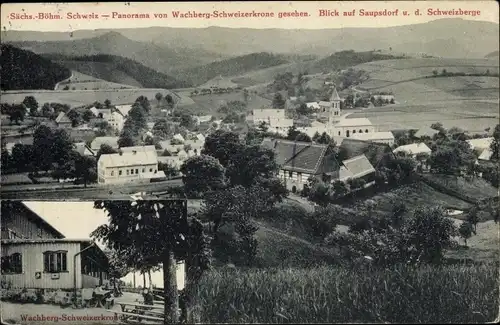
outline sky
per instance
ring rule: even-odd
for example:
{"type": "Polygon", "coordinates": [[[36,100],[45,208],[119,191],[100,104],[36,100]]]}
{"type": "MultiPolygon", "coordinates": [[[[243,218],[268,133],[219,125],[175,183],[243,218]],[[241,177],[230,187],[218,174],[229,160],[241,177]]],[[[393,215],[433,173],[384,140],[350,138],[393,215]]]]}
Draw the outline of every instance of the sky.
{"type": "Polygon", "coordinates": [[[477,11],[475,16],[465,15],[451,17],[492,22],[499,22],[498,2],[494,1],[332,1],[302,1],[278,2],[274,1],[250,2],[234,2],[180,2],[160,3],[156,2],[140,3],[133,2],[93,3],[32,3],[2,4],[1,17],[2,30],[27,30],[64,32],[85,29],[101,29],[160,26],[167,27],[200,28],[214,26],[241,28],[253,28],[316,29],[350,27],[386,27],[422,23],[441,18],[449,18],[450,16],[429,15],[427,10],[431,8],[445,10],[456,9],[477,11]],[[173,18],[172,11],[180,11],[213,12],[214,10],[230,12],[250,12],[254,10],[258,12],[274,12],[275,18],[191,18],[187,19],[173,18]],[[364,17],[357,15],[353,17],[343,16],[342,12],[355,10],[358,14],[361,8],[367,11],[378,11],[399,9],[397,16],[364,17]],[[112,12],[119,14],[133,13],[150,15],[148,19],[113,18],[112,12]],[[308,17],[278,18],[279,12],[308,12],[308,17]],[[68,13],[77,14],[94,14],[100,17],[95,19],[68,19],[68,13]],[[62,19],[40,19],[36,17],[40,13],[62,15],[62,19]],[[340,16],[319,16],[320,9],[341,12],[340,16]],[[13,19],[16,14],[32,15],[33,19],[13,19]],[[155,14],[166,14],[167,18],[154,18],[155,14]],[[405,9],[409,12],[408,17],[401,14],[405,9]],[[414,15],[416,9],[420,9],[421,15],[414,15]],[[108,13],[108,18],[101,17],[108,13]]]}
{"type": "Polygon", "coordinates": [[[107,216],[105,210],[94,209],[94,202],[46,201],[23,201],[26,205],[69,239],[90,239],[90,233],[96,229],[100,225],[108,222],[107,216]]]}

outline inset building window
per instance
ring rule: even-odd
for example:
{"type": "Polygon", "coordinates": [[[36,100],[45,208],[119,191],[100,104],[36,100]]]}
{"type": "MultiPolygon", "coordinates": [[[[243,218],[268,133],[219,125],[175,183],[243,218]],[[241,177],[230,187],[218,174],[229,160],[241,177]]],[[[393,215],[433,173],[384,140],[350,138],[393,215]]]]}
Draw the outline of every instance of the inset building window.
{"type": "Polygon", "coordinates": [[[65,272],[67,271],[67,251],[47,251],[43,253],[44,259],[44,271],[52,273],[65,272]]]}

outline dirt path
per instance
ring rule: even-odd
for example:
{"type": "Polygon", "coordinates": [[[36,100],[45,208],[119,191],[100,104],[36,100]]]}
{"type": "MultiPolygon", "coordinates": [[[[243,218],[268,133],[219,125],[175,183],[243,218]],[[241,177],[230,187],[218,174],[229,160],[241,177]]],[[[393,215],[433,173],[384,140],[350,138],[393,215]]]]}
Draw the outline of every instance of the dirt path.
{"type": "Polygon", "coordinates": [[[60,84],[61,83],[66,82],[66,81],[71,79],[73,76],[73,71],[71,71],[71,73],[70,77],[67,78],[57,83],[56,84],[54,88],[54,90],[58,90],[58,88],[60,84]]]}

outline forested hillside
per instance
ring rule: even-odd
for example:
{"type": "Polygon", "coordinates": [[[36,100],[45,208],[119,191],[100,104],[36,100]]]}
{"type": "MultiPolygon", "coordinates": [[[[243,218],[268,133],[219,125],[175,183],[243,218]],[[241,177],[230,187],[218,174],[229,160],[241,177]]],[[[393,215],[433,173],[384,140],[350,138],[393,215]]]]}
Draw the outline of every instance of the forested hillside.
{"type": "Polygon", "coordinates": [[[1,90],[8,90],[35,89],[53,89],[57,83],[71,76],[71,71],[67,68],[55,63],[32,52],[20,49],[8,44],[1,44],[1,90]]]}
{"type": "Polygon", "coordinates": [[[187,87],[191,85],[190,84],[145,66],[139,62],[119,56],[102,54],[101,55],[67,56],[56,54],[48,54],[44,56],[58,62],[68,68],[97,78],[112,82],[127,84],[127,80],[124,80],[124,75],[129,77],[136,81],[144,88],[163,88],[167,89],[187,87]]]}
{"type": "Polygon", "coordinates": [[[184,79],[195,85],[201,84],[217,76],[234,76],[243,74],[247,72],[262,69],[287,63],[290,62],[281,55],[277,55],[265,52],[254,53],[214,62],[202,66],[186,69],[181,71],[184,79]]]}

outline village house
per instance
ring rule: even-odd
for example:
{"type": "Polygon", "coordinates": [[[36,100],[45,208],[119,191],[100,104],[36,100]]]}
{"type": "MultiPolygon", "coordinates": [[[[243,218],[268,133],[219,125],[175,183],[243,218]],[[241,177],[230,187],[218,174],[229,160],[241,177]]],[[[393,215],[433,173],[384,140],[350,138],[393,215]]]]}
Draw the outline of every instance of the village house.
{"type": "Polygon", "coordinates": [[[116,105],[115,108],[120,112],[123,117],[127,118],[128,116],[129,111],[131,110],[132,106],[131,104],[126,104],[128,105],[116,105]]]}
{"type": "Polygon", "coordinates": [[[213,118],[212,115],[204,115],[202,116],[193,116],[193,118],[195,122],[196,125],[200,125],[202,123],[209,123],[212,119],[213,118]]]}
{"type": "Polygon", "coordinates": [[[129,147],[121,148],[121,152],[113,154],[105,154],[101,155],[98,161],[98,184],[122,184],[132,182],[149,182],[153,179],[165,178],[164,171],[158,171],[158,163],[156,150],[154,146],[145,146],[143,147],[129,147]]]}
{"type": "Polygon", "coordinates": [[[116,150],[120,147],[118,143],[119,137],[104,136],[102,137],[98,137],[94,138],[90,145],[90,147],[92,151],[97,153],[100,149],[103,144],[105,144],[116,150]]]}
{"type": "Polygon", "coordinates": [[[79,143],[74,143],[75,149],[75,151],[84,156],[94,156],[97,154],[84,142],[77,142],[79,143]]]}
{"type": "Polygon", "coordinates": [[[350,137],[353,139],[357,139],[357,140],[374,142],[381,143],[385,143],[391,146],[394,144],[395,139],[393,133],[389,131],[383,132],[364,133],[360,133],[358,129],[358,133],[352,133],[350,137]]]}
{"type": "Polygon", "coordinates": [[[373,96],[375,100],[381,99],[383,101],[394,101],[395,97],[394,95],[390,94],[374,94],[373,96]]]}
{"type": "Polygon", "coordinates": [[[287,189],[295,193],[302,190],[308,182],[309,178],[320,178],[325,174],[333,172],[337,169],[338,165],[333,156],[330,146],[321,144],[316,144],[305,142],[299,142],[277,139],[266,138],[262,143],[263,147],[271,149],[275,152],[276,161],[280,168],[278,176],[284,183],[287,189]]]}
{"type": "Polygon", "coordinates": [[[323,179],[326,177],[332,181],[339,180],[347,181],[348,179],[361,178],[365,180],[367,184],[373,183],[374,179],[375,171],[386,164],[388,160],[393,159],[394,155],[388,145],[349,139],[343,139],[339,146],[339,151],[338,155],[332,146],[321,144],[267,138],[262,141],[262,147],[274,150],[276,162],[280,167],[278,178],[282,180],[287,188],[293,192],[301,191],[308,182],[309,178],[323,179]]]}
{"type": "Polygon", "coordinates": [[[418,129],[416,133],[414,135],[415,138],[423,140],[428,138],[431,139],[435,136],[434,135],[438,134],[439,132],[438,130],[430,128],[431,127],[424,127],[419,129],[418,129]]]}
{"type": "Polygon", "coordinates": [[[415,157],[420,154],[426,154],[431,155],[432,151],[425,143],[421,142],[419,143],[414,143],[400,146],[392,151],[396,154],[400,152],[404,152],[409,155],[413,157],[415,157]]]}
{"type": "Polygon", "coordinates": [[[58,127],[63,128],[71,128],[72,126],[72,122],[69,118],[64,112],[60,112],[55,120],[56,123],[58,127]]]}
{"type": "Polygon", "coordinates": [[[282,134],[286,134],[289,128],[293,126],[293,119],[286,118],[285,113],[285,109],[266,109],[263,108],[259,109],[253,109],[253,122],[255,126],[257,126],[262,123],[264,123],[269,126],[269,132],[276,132],[282,134]]]}
{"type": "Polygon", "coordinates": [[[105,284],[109,279],[107,271],[108,267],[108,261],[106,256],[97,245],[88,239],[68,239],[25,204],[18,201],[2,202],[1,251],[1,280],[8,288],[25,290],[36,289],[44,289],[43,295],[47,295],[51,292],[66,290],[70,291],[85,288],[94,288],[99,285],[105,284]]]}
{"type": "Polygon", "coordinates": [[[491,150],[491,145],[493,142],[494,138],[493,137],[489,137],[487,138],[483,138],[473,139],[467,140],[468,144],[469,144],[470,148],[478,153],[478,160],[484,161],[488,161],[490,160],[493,153],[491,150]]]}
{"type": "Polygon", "coordinates": [[[319,104],[319,102],[308,102],[307,104],[306,102],[306,107],[311,110],[315,112],[319,112],[321,108],[319,104]]]}
{"type": "MultiPolygon", "coordinates": [[[[342,160],[342,166],[340,167],[338,180],[345,182],[351,179],[356,179],[361,178],[363,179],[368,176],[373,176],[376,171],[364,154],[357,156],[347,160],[342,160]]],[[[373,181],[370,178],[369,181],[373,181]]]]}
{"type": "Polygon", "coordinates": [[[98,118],[102,118],[105,121],[115,130],[119,132],[121,132],[124,126],[125,120],[125,118],[120,111],[111,109],[112,108],[102,109],[98,109],[94,107],[93,106],[90,110],[94,115],[94,116],[98,118]]]}

